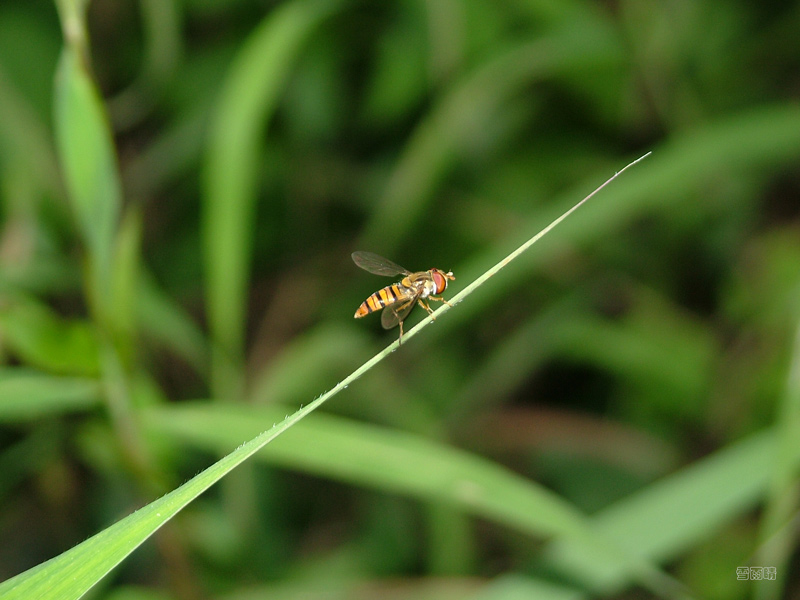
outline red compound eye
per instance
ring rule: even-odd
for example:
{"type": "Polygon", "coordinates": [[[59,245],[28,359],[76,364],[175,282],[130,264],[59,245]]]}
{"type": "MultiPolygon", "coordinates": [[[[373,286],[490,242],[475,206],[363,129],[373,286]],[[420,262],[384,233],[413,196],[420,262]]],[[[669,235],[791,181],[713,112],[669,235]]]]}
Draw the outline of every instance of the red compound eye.
{"type": "Polygon", "coordinates": [[[435,269],[431,271],[433,281],[436,287],[436,294],[440,294],[446,289],[447,285],[447,280],[439,270],[435,269]]]}

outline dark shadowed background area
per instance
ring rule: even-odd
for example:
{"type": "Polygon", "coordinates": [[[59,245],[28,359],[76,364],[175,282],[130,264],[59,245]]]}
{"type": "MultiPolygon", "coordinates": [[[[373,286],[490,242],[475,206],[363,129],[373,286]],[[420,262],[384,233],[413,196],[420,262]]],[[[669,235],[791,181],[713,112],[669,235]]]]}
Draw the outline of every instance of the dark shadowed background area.
{"type": "MultiPolygon", "coordinates": [[[[451,297],[632,160],[653,152],[504,270],[309,417],[192,503],[99,583],[87,597],[120,600],[292,598],[473,599],[702,598],[779,600],[800,596],[797,545],[800,412],[800,4],[791,2],[478,0],[139,0],[4,0],[0,5],[0,541],[0,582],[54,557],[164,494],[333,386],[397,338],[374,314],[357,321],[351,315],[367,296],[393,281],[358,270],[349,257],[354,250],[372,250],[416,272],[435,267],[456,273],[444,297],[451,297]],[[620,553],[572,547],[544,515],[553,505],[564,507],[620,553]]],[[[405,323],[407,331],[426,314],[417,308],[405,323]]]]}

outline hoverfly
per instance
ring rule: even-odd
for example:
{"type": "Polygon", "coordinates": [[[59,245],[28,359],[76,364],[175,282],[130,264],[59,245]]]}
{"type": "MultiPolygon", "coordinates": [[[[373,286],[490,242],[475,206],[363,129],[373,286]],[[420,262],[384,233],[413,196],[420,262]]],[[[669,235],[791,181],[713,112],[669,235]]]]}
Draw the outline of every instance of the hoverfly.
{"type": "Polygon", "coordinates": [[[436,296],[445,290],[449,280],[456,279],[451,272],[444,272],[435,268],[421,272],[411,272],[391,261],[371,252],[357,251],[352,254],[352,258],[356,265],[371,273],[384,276],[405,275],[400,282],[387,286],[371,295],[360,305],[353,317],[360,318],[384,308],[381,318],[382,327],[389,330],[399,324],[400,328],[399,342],[402,343],[403,323],[415,304],[420,304],[433,318],[433,312],[424,299],[440,301],[451,306],[444,298],[436,296]]]}

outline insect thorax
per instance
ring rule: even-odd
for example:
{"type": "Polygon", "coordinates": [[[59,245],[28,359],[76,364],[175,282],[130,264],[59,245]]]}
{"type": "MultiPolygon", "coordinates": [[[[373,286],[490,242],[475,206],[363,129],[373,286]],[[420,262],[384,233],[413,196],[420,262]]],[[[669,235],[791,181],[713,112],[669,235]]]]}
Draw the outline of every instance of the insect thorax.
{"type": "Polygon", "coordinates": [[[420,296],[422,299],[426,298],[430,295],[434,295],[436,292],[436,285],[434,281],[430,279],[420,281],[418,285],[418,289],[421,289],[420,296]]]}

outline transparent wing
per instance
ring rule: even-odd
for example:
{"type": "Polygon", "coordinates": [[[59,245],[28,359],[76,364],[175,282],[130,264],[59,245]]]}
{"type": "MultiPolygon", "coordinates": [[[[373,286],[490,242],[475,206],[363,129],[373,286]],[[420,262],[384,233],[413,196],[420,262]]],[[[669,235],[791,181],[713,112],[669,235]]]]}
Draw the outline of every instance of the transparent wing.
{"type": "Polygon", "coordinates": [[[363,251],[357,251],[352,253],[352,258],[357,266],[371,273],[384,276],[394,276],[400,274],[407,275],[411,273],[402,267],[393,262],[374,253],[363,251]]]}
{"type": "Polygon", "coordinates": [[[381,318],[381,323],[384,329],[391,329],[397,326],[400,322],[405,320],[409,313],[416,303],[419,294],[415,294],[406,301],[399,301],[384,308],[381,318]]]}

